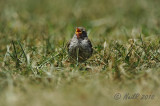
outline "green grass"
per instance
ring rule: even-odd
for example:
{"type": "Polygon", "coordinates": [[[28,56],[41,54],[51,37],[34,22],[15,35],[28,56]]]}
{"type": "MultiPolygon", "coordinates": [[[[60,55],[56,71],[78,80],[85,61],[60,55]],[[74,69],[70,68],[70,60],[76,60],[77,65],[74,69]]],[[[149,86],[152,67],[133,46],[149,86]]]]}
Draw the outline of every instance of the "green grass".
{"type": "Polygon", "coordinates": [[[136,0],[132,1],[126,0],[83,0],[79,1],[71,0],[1,0],[0,3],[0,104],[3,106],[47,106],[54,105],[77,106],[95,106],[118,105],[153,105],[158,106],[160,95],[160,28],[160,9],[158,0],[136,0]],[[87,61],[76,66],[76,64],[71,64],[68,60],[68,56],[65,45],[72,37],[76,26],[82,26],[86,28],[89,37],[93,45],[94,51],[93,56],[87,61]],[[156,97],[152,100],[140,100],[140,98],[131,100],[123,100],[124,95],[128,93],[130,94],[138,93],[142,95],[153,95],[156,97]],[[117,93],[121,93],[121,100],[115,100],[113,96],[117,93]]]}

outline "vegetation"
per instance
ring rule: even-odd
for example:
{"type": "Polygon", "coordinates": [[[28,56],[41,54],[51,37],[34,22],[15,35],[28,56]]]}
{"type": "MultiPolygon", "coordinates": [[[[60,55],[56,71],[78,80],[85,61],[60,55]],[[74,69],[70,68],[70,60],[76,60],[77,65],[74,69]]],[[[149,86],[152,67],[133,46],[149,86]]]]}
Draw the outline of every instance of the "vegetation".
{"type": "Polygon", "coordinates": [[[0,3],[0,104],[3,106],[48,106],[52,105],[79,106],[95,106],[118,105],[142,105],[158,105],[160,96],[160,28],[160,13],[159,0],[133,0],[135,1],[123,0],[120,1],[114,0],[44,0],[1,0],[0,3]],[[94,53],[90,59],[78,66],[76,64],[68,62],[68,56],[65,45],[72,37],[77,26],[82,26],[86,28],[89,37],[93,45],[94,53]],[[123,98],[127,93],[132,94],[138,93],[141,95],[136,99],[131,99],[123,100],[123,98]],[[116,101],[115,94],[120,93],[122,97],[117,100],[116,101]],[[141,100],[143,94],[147,100],[141,100]],[[149,98],[150,95],[155,97],[153,99],[149,98]]]}

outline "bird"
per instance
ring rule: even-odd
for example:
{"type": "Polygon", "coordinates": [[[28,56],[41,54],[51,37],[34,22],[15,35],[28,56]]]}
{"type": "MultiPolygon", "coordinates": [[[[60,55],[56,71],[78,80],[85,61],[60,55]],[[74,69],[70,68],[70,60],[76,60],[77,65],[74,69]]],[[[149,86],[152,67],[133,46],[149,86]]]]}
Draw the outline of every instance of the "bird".
{"type": "Polygon", "coordinates": [[[79,62],[83,62],[90,58],[92,56],[93,50],[91,42],[88,38],[86,30],[84,27],[76,27],[76,30],[72,39],[68,42],[67,47],[69,56],[71,60],[77,61],[77,65],[79,62]]]}

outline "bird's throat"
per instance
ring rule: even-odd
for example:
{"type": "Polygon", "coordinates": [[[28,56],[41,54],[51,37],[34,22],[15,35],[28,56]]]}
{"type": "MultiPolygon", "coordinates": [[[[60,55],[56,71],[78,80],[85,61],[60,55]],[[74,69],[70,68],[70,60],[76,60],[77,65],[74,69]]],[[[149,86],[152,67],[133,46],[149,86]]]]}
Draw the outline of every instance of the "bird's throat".
{"type": "Polygon", "coordinates": [[[78,34],[80,33],[76,34],[78,40],[80,38],[80,34],[78,34]]]}

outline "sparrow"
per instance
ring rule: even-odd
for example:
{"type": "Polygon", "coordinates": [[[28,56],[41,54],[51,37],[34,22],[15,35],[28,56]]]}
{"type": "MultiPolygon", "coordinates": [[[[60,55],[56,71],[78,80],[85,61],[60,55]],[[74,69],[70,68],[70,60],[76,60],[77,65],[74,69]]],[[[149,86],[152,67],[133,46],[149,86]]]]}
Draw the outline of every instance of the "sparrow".
{"type": "Polygon", "coordinates": [[[78,62],[83,62],[85,61],[92,56],[93,50],[91,42],[88,38],[87,33],[84,27],[77,27],[74,35],[72,39],[69,41],[67,46],[68,52],[69,55],[72,60],[76,60],[78,62]]]}

